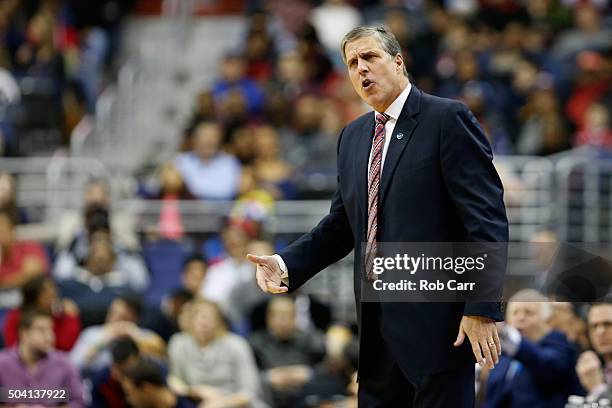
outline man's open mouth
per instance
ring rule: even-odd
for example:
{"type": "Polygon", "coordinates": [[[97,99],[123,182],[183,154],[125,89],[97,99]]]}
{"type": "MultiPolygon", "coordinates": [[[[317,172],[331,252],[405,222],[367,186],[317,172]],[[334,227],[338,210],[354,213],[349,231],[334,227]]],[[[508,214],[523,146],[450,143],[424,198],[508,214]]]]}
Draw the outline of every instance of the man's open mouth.
{"type": "Polygon", "coordinates": [[[363,89],[367,91],[367,90],[371,89],[374,85],[374,82],[373,82],[368,79],[364,79],[363,81],[362,79],[362,85],[363,89]]]}

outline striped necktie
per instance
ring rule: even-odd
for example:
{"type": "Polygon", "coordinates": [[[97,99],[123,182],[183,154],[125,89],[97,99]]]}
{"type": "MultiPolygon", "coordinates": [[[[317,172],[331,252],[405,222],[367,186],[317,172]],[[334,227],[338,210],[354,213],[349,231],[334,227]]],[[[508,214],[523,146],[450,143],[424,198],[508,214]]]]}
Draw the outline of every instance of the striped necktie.
{"type": "Polygon", "coordinates": [[[368,218],[366,240],[366,275],[368,280],[374,280],[373,268],[373,262],[376,255],[377,247],[378,215],[379,194],[380,186],[380,179],[382,171],[382,165],[383,151],[385,140],[385,125],[389,118],[389,116],[383,113],[377,113],[371,153],[371,162],[368,177],[368,218]]]}

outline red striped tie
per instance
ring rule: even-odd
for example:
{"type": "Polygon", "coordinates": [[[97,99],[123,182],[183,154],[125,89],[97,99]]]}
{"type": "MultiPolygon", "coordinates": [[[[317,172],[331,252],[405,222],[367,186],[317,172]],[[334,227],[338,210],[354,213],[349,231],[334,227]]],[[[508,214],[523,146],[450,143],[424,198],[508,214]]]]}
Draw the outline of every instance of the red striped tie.
{"type": "Polygon", "coordinates": [[[380,179],[382,171],[382,165],[383,151],[385,140],[385,125],[389,118],[389,116],[383,113],[377,113],[371,153],[371,162],[368,177],[368,217],[366,241],[366,275],[368,280],[374,280],[373,267],[373,261],[376,254],[377,246],[378,212],[380,179]]]}

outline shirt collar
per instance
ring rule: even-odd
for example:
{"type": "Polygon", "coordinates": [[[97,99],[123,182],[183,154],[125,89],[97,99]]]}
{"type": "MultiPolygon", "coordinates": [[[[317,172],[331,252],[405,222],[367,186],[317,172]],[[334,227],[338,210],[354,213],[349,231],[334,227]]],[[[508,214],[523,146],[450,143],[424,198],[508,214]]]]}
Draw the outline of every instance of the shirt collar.
{"type": "MultiPolygon", "coordinates": [[[[386,110],[385,113],[391,118],[397,121],[402,111],[404,105],[408,97],[412,87],[410,81],[408,84],[400,94],[391,104],[386,110]]],[[[375,117],[380,112],[374,111],[375,117]]]]}

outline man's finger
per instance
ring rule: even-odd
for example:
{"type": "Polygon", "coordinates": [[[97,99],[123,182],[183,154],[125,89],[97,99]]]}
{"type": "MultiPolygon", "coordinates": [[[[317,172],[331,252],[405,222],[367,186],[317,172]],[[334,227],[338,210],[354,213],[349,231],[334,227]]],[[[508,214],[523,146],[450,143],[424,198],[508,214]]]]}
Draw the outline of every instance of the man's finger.
{"type": "Polygon", "coordinates": [[[499,363],[499,355],[496,343],[495,342],[491,336],[489,336],[487,342],[487,344],[491,354],[492,362],[493,366],[499,363]]]}
{"type": "Polygon", "coordinates": [[[263,292],[267,292],[266,280],[265,279],[263,276],[263,273],[260,267],[258,267],[255,276],[256,274],[256,280],[258,285],[263,292]]]}
{"type": "Polygon", "coordinates": [[[478,364],[483,368],[485,368],[484,365],[484,359],[478,342],[474,341],[472,344],[472,350],[478,364]]]}
{"type": "Polygon", "coordinates": [[[246,259],[247,257],[247,260],[257,265],[266,265],[268,264],[268,260],[266,258],[259,256],[251,254],[247,254],[246,259]]]}
{"type": "Polygon", "coordinates": [[[270,281],[266,281],[266,285],[269,292],[272,293],[284,293],[288,291],[288,288],[284,286],[281,286],[277,285],[270,281]]]}
{"type": "Polygon", "coordinates": [[[459,329],[459,332],[456,340],[453,345],[456,347],[460,346],[464,341],[465,337],[465,334],[461,326],[459,329]]]}
{"type": "Polygon", "coordinates": [[[488,344],[488,340],[486,338],[482,338],[479,343],[480,345],[480,349],[482,350],[484,358],[486,359],[486,365],[490,368],[494,368],[493,359],[493,350],[491,350],[491,345],[488,344]]]}
{"type": "MultiPolygon", "coordinates": [[[[497,328],[498,327],[494,326],[493,341],[495,342],[496,348],[498,355],[498,357],[501,356],[502,350],[501,342],[498,333],[497,328]]],[[[499,362],[499,359],[496,361],[499,362]]]]}

